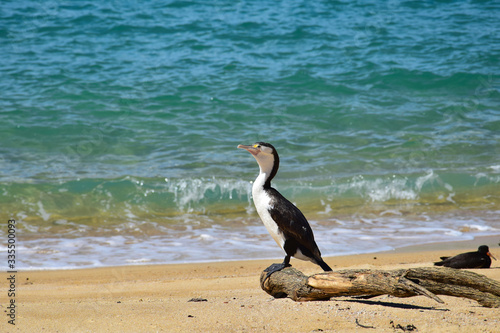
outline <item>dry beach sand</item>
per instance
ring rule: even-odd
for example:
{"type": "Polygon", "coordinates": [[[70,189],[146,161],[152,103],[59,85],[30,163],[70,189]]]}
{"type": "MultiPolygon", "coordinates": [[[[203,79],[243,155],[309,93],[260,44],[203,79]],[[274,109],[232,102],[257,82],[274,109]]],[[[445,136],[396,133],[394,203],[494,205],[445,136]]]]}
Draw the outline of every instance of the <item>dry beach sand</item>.
{"type": "MultiPolygon", "coordinates": [[[[329,301],[295,302],[289,299],[274,299],[259,288],[259,274],[274,260],[254,260],[211,263],[116,267],[74,270],[42,271],[19,271],[16,276],[16,326],[8,324],[8,318],[5,314],[0,324],[1,332],[355,332],[500,332],[500,309],[483,308],[473,300],[443,296],[444,305],[423,297],[399,298],[382,296],[366,300],[358,300],[347,297],[334,298],[329,301]]],[[[333,269],[356,268],[388,269],[429,266],[441,256],[476,250],[478,245],[488,244],[493,254],[500,258],[499,237],[488,237],[466,242],[443,243],[399,249],[389,252],[325,258],[333,269]]],[[[500,261],[494,261],[491,269],[473,270],[500,282],[500,261]]],[[[316,266],[292,258],[292,265],[307,274],[319,272],[316,266]]],[[[2,284],[2,313],[7,311],[6,284],[2,284]]]]}

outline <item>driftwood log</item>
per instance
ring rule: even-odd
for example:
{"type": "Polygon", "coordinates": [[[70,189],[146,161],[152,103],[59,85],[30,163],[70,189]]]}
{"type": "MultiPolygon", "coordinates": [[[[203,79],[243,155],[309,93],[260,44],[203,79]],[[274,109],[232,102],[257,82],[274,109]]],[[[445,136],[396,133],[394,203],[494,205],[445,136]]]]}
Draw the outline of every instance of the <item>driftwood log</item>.
{"type": "Polygon", "coordinates": [[[333,271],[306,276],[301,272],[291,267],[289,267],[274,273],[266,280],[267,271],[261,273],[261,283],[262,289],[275,298],[281,298],[288,297],[296,301],[328,300],[332,297],[341,296],[362,296],[368,298],[387,294],[397,297],[409,297],[423,295],[431,298],[440,303],[445,303],[436,295],[444,295],[467,298],[475,300],[483,306],[488,307],[500,307],[500,282],[488,278],[482,275],[470,271],[447,268],[438,268],[430,267],[390,270],[374,270],[366,269],[333,271]]]}

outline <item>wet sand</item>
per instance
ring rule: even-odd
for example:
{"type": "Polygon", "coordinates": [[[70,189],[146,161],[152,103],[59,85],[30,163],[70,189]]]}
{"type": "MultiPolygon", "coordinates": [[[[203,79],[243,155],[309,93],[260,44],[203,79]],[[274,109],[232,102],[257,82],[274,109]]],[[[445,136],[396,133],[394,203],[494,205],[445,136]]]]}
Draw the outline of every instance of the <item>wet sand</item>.
{"type": "MultiPolygon", "coordinates": [[[[329,301],[295,302],[289,299],[274,299],[259,288],[259,278],[261,271],[272,263],[282,259],[270,260],[233,261],[227,262],[115,267],[74,270],[39,271],[21,271],[16,274],[16,311],[15,326],[8,324],[9,317],[4,315],[0,325],[0,331],[5,332],[352,332],[404,332],[500,332],[500,309],[483,308],[475,301],[441,295],[445,305],[424,297],[399,298],[383,296],[362,300],[345,297],[333,298],[329,301]]],[[[388,252],[324,258],[333,269],[358,268],[390,269],[429,266],[441,256],[476,250],[478,245],[487,244],[494,255],[500,258],[499,237],[488,237],[465,242],[442,243],[404,248],[388,252]]],[[[500,282],[500,261],[493,261],[492,269],[472,270],[500,282]]],[[[315,265],[292,258],[292,265],[306,274],[313,274],[320,271],[315,265]]],[[[2,311],[7,312],[7,292],[5,283],[2,287],[2,311]]]]}

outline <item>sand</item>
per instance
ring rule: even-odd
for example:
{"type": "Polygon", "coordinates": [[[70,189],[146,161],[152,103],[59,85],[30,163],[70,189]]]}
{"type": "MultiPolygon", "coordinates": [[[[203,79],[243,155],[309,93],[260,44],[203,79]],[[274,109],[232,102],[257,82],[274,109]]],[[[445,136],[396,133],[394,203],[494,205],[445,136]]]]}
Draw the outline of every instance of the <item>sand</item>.
{"type": "MultiPolygon", "coordinates": [[[[346,297],[333,298],[329,301],[295,302],[289,299],[274,299],[259,288],[259,278],[261,271],[273,262],[280,262],[276,260],[257,260],[208,263],[117,267],[71,270],[43,271],[19,271],[16,275],[16,309],[15,326],[8,323],[8,283],[2,284],[1,305],[5,314],[0,321],[0,331],[5,332],[355,332],[500,332],[500,309],[484,308],[473,300],[443,296],[444,305],[424,297],[399,298],[384,296],[363,300],[346,297]]],[[[478,245],[488,244],[493,254],[500,258],[500,250],[497,245],[500,237],[463,242],[445,243],[401,249],[389,252],[325,258],[333,269],[360,268],[388,269],[430,266],[439,256],[456,254],[470,250],[476,250],[478,245]]],[[[500,282],[500,261],[494,261],[491,269],[473,270],[500,282]]],[[[292,258],[292,265],[307,274],[313,274],[320,271],[315,265],[292,258]]],[[[4,272],[3,282],[10,276],[4,272]]]]}

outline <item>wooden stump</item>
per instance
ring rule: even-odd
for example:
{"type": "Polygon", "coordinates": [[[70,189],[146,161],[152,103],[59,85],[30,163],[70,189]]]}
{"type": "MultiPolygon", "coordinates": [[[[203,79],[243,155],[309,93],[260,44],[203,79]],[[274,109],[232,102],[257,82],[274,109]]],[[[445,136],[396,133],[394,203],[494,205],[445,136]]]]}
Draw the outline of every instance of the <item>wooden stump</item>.
{"type": "Polygon", "coordinates": [[[467,298],[475,300],[483,306],[488,307],[500,307],[500,283],[471,271],[448,268],[439,268],[431,267],[391,270],[387,271],[366,269],[352,270],[344,270],[320,273],[308,276],[290,266],[280,271],[274,273],[264,282],[267,272],[261,272],[261,284],[264,291],[277,298],[288,297],[296,301],[327,300],[332,297],[339,296],[363,296],[367,298],[388,294],[397,297],[408,297],[423,295],[431,298],[441,303],[445,303],[436,295],[444,295],[467,298]]]}

